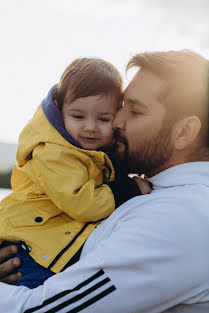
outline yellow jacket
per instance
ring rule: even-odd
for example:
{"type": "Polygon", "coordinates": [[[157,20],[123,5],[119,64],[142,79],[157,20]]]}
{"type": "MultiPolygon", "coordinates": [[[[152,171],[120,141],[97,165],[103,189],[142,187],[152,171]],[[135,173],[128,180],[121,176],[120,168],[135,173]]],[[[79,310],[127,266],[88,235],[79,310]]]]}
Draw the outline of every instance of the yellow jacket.
{"type": "Polygon", "coordinates": [[[104,152],[83,150],[71,144],[55,129],[47,119],[40,105],[33,118],[26,126],[20,135],[17,153],[17,164],[14,168],[11,183],[14,192],[0,202],[0,239],[11,241],[25,241],[30,250],[30,254],[37,263],[58,273],[81,247],[100,220],[107,217],[114,211],[115,205],[113,193],[105,182],[113,181],[115,174],[111,161],[104,152]]]}

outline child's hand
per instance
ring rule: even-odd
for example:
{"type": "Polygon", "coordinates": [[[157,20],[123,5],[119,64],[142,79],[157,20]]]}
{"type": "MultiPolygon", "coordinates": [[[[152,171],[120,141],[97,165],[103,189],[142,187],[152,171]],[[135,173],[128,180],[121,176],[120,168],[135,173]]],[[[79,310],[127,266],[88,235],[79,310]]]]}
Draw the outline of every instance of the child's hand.
{"type": "Polygon", "coordinates": [[[132,178],[134,179],[136,183],[137,183],[142,195],[148,194],[151,193],[152,189],[150,185],[150,182],[146,179],[143,178],[139,176],[133,176],[132,178]]]}

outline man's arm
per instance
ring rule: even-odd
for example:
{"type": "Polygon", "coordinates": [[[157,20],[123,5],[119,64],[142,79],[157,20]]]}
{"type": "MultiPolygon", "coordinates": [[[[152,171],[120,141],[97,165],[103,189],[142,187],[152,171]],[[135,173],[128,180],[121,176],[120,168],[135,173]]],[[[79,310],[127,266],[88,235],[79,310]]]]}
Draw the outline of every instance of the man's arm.
{"type": "Polygon", "coordinates": [[[21,263],[20,259],[16,257],[14,259],[14,254],[16,254],[18,250],[17,246],[6,246],[8,247],[1,248],[0,251],[0,281],[9,284],[16,284],[18,280],[18,279],[22,277],[21,273],[18,272],[14,274],[13,271],[21,265],[21,263]]]}
{"type": "Polygon", "coordinates": [[[198,222],[198,216],[182,212],[182,206],[177,210],[175,205],[169,204],[162,207],[162,203],[156,201],[149,206],[140,201],[142,206],[136,205],[136,198],[129,201],[101,224],[95,230],[86,242],[80,261],[63,272],[52,277],[46,281],[44,285],[32,290],[25,287],[17,287],[0,284],[1,306],[3,312],[17,313],[42,312],[61,312],[104,313],[108,312],[115,313],[151,313],[162,312],[181,303],[209,301],[209,296],[207,292],[209,277],[208,271],[209,257],[207,238],[209,237],[209,230],[205,227],[203,232],[201,226],[198,232],[194,232],[193,225],[203,224],[202,217],[198,222]]]}

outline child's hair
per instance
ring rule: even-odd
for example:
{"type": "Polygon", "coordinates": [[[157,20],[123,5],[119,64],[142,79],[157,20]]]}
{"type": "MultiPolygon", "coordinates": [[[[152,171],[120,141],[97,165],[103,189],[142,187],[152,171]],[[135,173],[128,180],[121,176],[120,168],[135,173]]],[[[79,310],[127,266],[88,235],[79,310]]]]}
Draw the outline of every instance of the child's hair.
{"type": "Polygon", "coordinates": [[[113,96],[118,103],[120,103],[122,99],[122,79],[120,74],[118,70],[111,64],[101,59],[95,58],[79,58],[72,62],[66,69],[62,75],[58,87],[53,96],[53,98],[61,111],[63,104],[67,101],[72,102],[78,98],[99,95],[113,96]]]}

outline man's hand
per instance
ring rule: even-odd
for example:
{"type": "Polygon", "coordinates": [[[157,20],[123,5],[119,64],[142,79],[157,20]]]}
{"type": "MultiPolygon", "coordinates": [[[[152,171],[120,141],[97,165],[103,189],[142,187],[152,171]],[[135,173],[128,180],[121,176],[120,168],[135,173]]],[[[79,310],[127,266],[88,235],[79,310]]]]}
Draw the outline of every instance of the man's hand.
{"type": "Polygon", "coordinates": [[[1,248],[0,251],[0,281],[9,284],[16,284],[18,280],[22,277],[21,273],[18,272],[14,274],[13,271],[18,267],[21,265],[21,260],[18,258],[17,257],[13,258],[11,257],[18,252],[18,250],[17,246],[6,246],[8,247],[1,248]]]}
{"type": "Polygon", "coordinates": [[[149,181],[148,180],[136,175],[135,175],[132,177],[136,182],[137,183],[142,195],[148,194],[151,193],[152,189],[149,181]]]}

